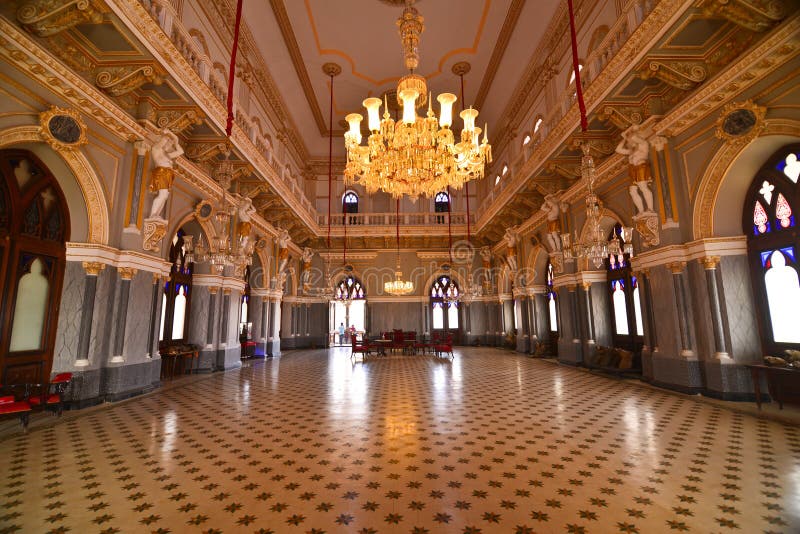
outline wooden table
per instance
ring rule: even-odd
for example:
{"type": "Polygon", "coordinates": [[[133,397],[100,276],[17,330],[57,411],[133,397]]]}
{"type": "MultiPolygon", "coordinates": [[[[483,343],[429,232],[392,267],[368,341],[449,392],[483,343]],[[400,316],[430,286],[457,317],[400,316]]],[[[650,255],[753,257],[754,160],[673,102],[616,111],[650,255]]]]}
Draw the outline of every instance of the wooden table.
{"type": "Polygon", "coordinates": [[[381,339],[377,339],[370,342],[375,343],[378,350],[376,354],[386,356],[386,347],[392,343],[392,340],[381,339]]]}
{"type": "Polygon", "coordinates": [[[761,409],[761,375],[763,374],[766,378],[770,397],[778,403],[781,410],[783,406],[784,401],[793,402],[800,402],[800,370],[786,367],[775,367],[755,364],[746,366],[750,371],[758,408],[761,409]]]}

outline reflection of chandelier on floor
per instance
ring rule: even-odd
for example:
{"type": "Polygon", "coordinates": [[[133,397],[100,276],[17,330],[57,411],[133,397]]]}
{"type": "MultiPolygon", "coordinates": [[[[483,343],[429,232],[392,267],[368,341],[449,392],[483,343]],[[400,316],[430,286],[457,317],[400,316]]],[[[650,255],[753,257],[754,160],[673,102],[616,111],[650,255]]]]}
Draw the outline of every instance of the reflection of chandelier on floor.
{"type": "Polygon", "coordinates": [[[456,143],[451,129],[453,106],[458,97],[451,93],[442,93],[436,98],[441,107],[438,121],[434,113],[424,77],[414,73],[419,63],[418,46],[420,35],[424,29],[423,19],[414,7],[407,5],[397,23],[403,46],[406,67],[411,73],[400,79],[397,89],[397,101],[403,106],[402,119],[396,122],[391,118],[385,95],[383,120],[379,118],[380,98],[368,98],[362,102],[367,111],[369,134],[367,145],[361,146],[360,124],[364,117],[354,112],[345,117],[351,129],[345,133],[345,143],[348,155],[344,178],[347,184],[358,183],[364,186],[369,194],[382,190],[397,198],[405,194],[413,200],[420,196],[430,197],[449,187],[459,189],[469,180],[483,178],[486,163],[491,163],[492,159],[486,128],[480,141],[481,128],[474,126],[478,111],[471,108],[463,110],[459,115],[463,120],[460,142],[456,143]],[[428,109],[425,117],[418,117],[415,109],[427,103],[428,109]]]}
{"type": "Polygon", "coordinates": [[[399,226],[400,221],[399,212],[399,197],[396,201],[396,232],[397,252],[396,261],[395,280],[384,282],[384,290],[391,295],[398,296],[410,294],[414,291],[414,284],[411,280],[407,281],[403,280],[403,276],[400,264],[400,256],[399,249],[400,245],[399,226]]]}
{"type": "Polygon", "coordinates": [[[215,274],[222,274],[226,266],[232,266],[237,274],[243,274],[247,266],[252,264],[252,256],[254,249],[254,243],[250,236],[251,232],[250,216],[255,212],[250,199],[241,199],[238,205],[229,201],[226,193],[230,186],[233,178],[233,165],[231,159],[227,158],[221,162],[217,171],[217,179],[222,188],[222,196],[215,206],[208,200],[201,201],[196,208],[196,216],[201,222],[210,221],[213,228],[213,235],[209,236],[209,244],[204,243],[202,233],[196,245],[192,245],[192,236],[184,236],[184,240],[187,244],[187,251],[195,262],[201,263],[208,262],[215,274]],[[238,224],[234,224],[238,215],[238,224]]]}
{"type": "Polygon", "coordinates": [[[622,254],[632,255],[633,251],[631,242],[632,232],[632,227],[622,227],[620,236],[624,244],[621,249],[619,240],[614,236],[609,241],[601,225],[602,220],[600,201],[594,190],[595,178],[595,169],[593,159],[589,153],[589,143],[581,143],[583,154],[581,168],[582,179],[586,182],[587,191],[586,200],[586,216],[584,236],[581,241],[576,232],[575,243],[571,243],[571,237],[569,233],[564,233],[561,237],[563,254],[566,261],[575,258],[585,258],[593,263],[595,268],[600,268],[609,255],[622,258],[622,254]]]}

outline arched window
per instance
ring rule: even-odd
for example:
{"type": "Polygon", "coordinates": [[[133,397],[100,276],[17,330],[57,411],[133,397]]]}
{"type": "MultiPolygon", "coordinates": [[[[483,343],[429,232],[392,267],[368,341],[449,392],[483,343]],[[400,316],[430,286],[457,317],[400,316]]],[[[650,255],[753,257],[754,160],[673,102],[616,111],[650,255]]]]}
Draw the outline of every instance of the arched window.
{"type": "MultiPolygon", "coordinates": [[[[638,281],[637,277],[632,272],[630,266],[630,258],[628,254],[621,253],[616,255],[610,254],[606,260],[611,307],[612,323],[612,335],[615,346],[632,350],[637,350],[643,335],[642,317],[638,281]]],[[[609,236],[609,241],[616,239],[619,243],[619,249],[623,250],[625,242],[622,236],[622,226],[616,223],[609,236]]]]}
{"type": "Polygon", "coordinates": [[[800,207],[800,144],[793,144],[780,149],[763,165],[754,178],[746,198],[743,216],[743,229],[748,238],[748,252],[751,270],[751,277],[758,313],[762,343],[764,353],[782,356],[785,349],[800,349],[800,330],[797,326],[800,315],[800,268],[798,264],[800,249],[800,231],[797,226],[796,212],[800,207]]]}
{"type": "Polygon", "coordinates": [[[535,120],[533,131],[534,135],[536,135],[539,131],[542,125],[543,121],[544,120],[540,117],[535,120]]]}
{"type": "Polygon", "coordinates": [[[252,335],[252,321],[250,321],[250,309],[251,287],[249,282],[251,273],[250,266],[247,266],[244,275],[245,287],[240,302],[240,320],[239,333],[241,342],[245,342],[251,339],[252,335]]]}
{"type": "Polygon", "coordinates": [[[546,294],[548,310],[549,324],[549,329],[551,333],[558,333],[557,295],[554,288],[554,275],[553,266],[548,259],[547,267],[546,288],[546,294]]]}
{"type": "Polygon", "coordinates": [[[69,209],[59,183],[47,168],[33,153],[18,149],[0,150],[0,255],[0,315],[4,318],[0,336],[0,377],[5,384],[44,382],[50,375],[52,364],[65,265],[66,244],[70,235],[69,209]]]}
{"type": "Polygon", "coordinates": [[[159,341],[176,341],[185,342],[189,329],[190,306],[192,291],[192,281],[193,263],[186,261],[186,249],[183,238],[186,233],[181,227],[173,238],[170,248],[169,258],[172,265],[169,279],[165,284],[162,299],[162,311],[161,315],[159,341]]]}
{"type": "Polygon", "coordinates": [[[528,145],[529,144],[531,140],[531,136],[528,134],[526,134],[523,140],[522,145],[523,147],[528,145]]]}
{"type": "MultiPolygon", "coordinates": [[[[437,214],[444,213],[448,213],[450,210],[450,197],[448,193],[443,191],[436,194],[434,202],[434,209],[437,214]]],[[[436,217],[437,223],[442,224],[446,222],[446,218],[442,215],[437,215],[436,217]]]]}
{"type": "Polygon", "coordinates": [[[444,275],[437,278],[431,287],[430,295],[431,299],[432,315],[432,328],[434,332],[451,331],[457,331],[459,327],[458,300],[460,294],[457,283],[450,276],[444,275]]]}
{"type": "MultiPolygon", "coordinates": [[[[575,69],[570,66],[571,73],[568,85],[572,85],[575,81],[576,76],[575,73],[575,69]]],[[[581,72],[583,67],[582,63],[578,63],[578,71],[581,72]]]]}
{"type": "Polygon", "coordinates": [[[343,211],[345,213],[358,213],[359,199],[358,195],[353,191],[346,191],[342,197],[343,211]]]}
{"type": "Polygon", "coordinates": [[[356,332],[365,332],[366,307],[366,292],[361,282],[352,275],[346,275],[336,286],[334,293],[333,309],[334,325],[334,329],[337,329],[341,323],[347,328],[355,328],[356,332]]]}

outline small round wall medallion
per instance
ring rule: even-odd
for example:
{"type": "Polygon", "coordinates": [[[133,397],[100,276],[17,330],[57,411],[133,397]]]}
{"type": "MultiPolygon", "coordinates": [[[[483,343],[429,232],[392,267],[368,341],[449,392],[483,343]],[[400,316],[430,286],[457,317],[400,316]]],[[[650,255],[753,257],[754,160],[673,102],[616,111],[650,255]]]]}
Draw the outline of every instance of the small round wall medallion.
{"type": "Polygon", "coordinates": [[[48,143],[55,150],[73,149],[85,144],[88,142],[86,135],[86,127],[81,118],[80,114],[75,110],[56,107],[52,106],[50,109],[40,114],[40,132],[44,141],[48,143]]]}
{"type": "Polygon", "coordinates": [[[195,216],[197,220],[201,222],[205,222],[209,220],[213,214],[214,210],[212,204],[207,200],[203,200],[198,203],[195,209],[195,216]]]}
{"type": "Polygon", "coordinates": [[[717,128],[715,134],[718,138],[731,142],[747,142],[758,136],[765,125],[764,119],[766,112],[766,108],[755,104],[751,100],[739,103],[730,103],[723,110],[716,124],[717,128]]]}
{"type": "Polygon", "coordinates": [[[255,248],[258,250],[265,250],[267,247],[269,243],[266,237],[260,237],[256,243],[255,248]]]}

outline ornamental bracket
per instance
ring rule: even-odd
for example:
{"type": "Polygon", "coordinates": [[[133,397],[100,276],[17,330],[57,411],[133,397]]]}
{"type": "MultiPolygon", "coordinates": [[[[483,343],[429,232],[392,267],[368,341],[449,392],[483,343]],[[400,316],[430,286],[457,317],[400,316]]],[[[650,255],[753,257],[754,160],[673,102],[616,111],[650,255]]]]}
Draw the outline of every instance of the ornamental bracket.
{"type": "Polygon", "coordinates": [[[18,9],[16,15],[18,20],[26,30],[40,37],[45,37],[54,35],[82,23],[90,23],[97,24],[103,21],[103,9],[98,7],[94,1],[88,0],[29,0],[18,9]]]}
{"type": "Polygon", "coordinates": [[[656,78],[671,86],[684,91],[690,91],[694,89],[708,77],[708,71],[702,61],[665,61],[657,59],[649,60],[645,68],[639,71],[639,77],[644,80],[652,78],[656,78]]]}

